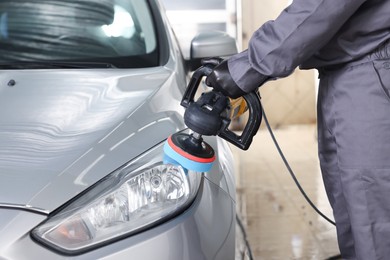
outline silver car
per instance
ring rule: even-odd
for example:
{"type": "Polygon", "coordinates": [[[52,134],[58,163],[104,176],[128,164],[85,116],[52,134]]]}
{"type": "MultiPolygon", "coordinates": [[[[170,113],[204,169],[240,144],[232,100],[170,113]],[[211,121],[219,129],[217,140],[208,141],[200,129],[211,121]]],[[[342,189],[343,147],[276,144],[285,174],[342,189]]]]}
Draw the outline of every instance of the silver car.
{"type": "Polygon", "coordinates": [[[164,161],[163,144],[169,135],[181,130],[187,131],[182,119],[183,109],[179,104],[186,86],[190,69],[196,67],[200,58],[233,54],[236,50],[234,40],[223,34],[209,33],[197,36],[192,42],[190,58],[185,61],[158,2],[150,0],[1,0],[0,6],[0,259],[60,259],[65,258],[92,259],[233,259],[235,247],[235,194],[233,160],[228,145],[217,137],[205,137],[215,150],[218,158],[210,172],[192,172],[164,161]]]}

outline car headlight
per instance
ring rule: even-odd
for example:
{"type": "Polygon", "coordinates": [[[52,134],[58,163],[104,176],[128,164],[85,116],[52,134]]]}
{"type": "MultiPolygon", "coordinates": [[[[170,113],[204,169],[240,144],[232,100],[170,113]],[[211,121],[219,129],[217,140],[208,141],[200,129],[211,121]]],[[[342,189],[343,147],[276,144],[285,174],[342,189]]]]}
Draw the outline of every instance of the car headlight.
{"type": "Polygon", "coordinates": [[[32,236],[39,241],[50,247],[66,253],[80,253],[104,243],[136,233],[177,214],[181,212],[189,206],[195,197],[200,185],[202,173],[185,170],[180,166],[163,162],[162,144],[115,171],[89,189],[32,231],[32,236]]]}

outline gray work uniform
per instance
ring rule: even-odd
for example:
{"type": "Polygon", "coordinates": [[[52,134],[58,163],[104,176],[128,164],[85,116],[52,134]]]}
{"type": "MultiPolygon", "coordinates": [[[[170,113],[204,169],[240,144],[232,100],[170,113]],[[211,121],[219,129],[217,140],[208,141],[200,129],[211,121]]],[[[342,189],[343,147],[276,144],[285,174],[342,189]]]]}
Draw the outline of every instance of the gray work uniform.
{"type": "Polygon", "coordinates": [[[267,22],[256,31],[250,41],[248,49],[234,56],[227,61],[230,74],[239,87],[246,92],[253,91],[267,80],[288,76],[298,66],[303,69],[317,68],[320,73],[320,82],[318,100],[318,127],[319,155],[325,187],[334,212],[340,250],[344,259],[359,259],[363,260],[390,259],[390,75],[390,0],[294,0],[292,4],[284,10],[276,20],[267,22]]]}

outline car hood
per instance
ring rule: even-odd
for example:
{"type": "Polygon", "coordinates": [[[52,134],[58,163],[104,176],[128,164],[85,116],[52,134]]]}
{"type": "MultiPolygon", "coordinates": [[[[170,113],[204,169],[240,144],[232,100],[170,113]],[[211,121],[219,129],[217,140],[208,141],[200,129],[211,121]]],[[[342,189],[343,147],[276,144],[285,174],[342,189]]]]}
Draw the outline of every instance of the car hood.
{"type": "Polygon", "coordinates": [[[171,70],[163,67],[138,70],[17,70],[2,71],[0,75],[0,205],[26,205],[32,209],[37,209],[48,213],[69,200],[106,175],[156,144],[162,141],[170,134],[184,127],[180,116],[182,112],[179,105],[181,91],[171,70]]]}

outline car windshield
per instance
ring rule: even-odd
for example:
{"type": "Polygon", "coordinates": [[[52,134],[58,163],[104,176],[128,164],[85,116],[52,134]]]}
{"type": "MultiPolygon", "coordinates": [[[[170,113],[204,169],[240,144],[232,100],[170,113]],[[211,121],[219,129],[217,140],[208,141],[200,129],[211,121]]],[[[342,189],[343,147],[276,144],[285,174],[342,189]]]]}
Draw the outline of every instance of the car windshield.
{"type": "Polygon", "coordinates": [[[158,43],[152,13],[146,0],[0,0],[0,68],[6,68],[6,66],[28,66],[39,67],[45,65],[58,66],[75,63],[75,67],[101,67],[102,64],[111,67],[122,67],[126,68],[149,67],[158,65],[158,43]]]}

